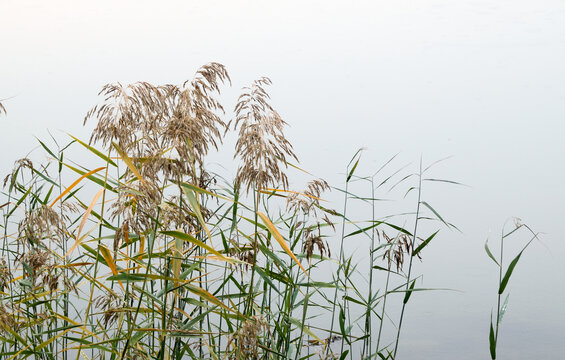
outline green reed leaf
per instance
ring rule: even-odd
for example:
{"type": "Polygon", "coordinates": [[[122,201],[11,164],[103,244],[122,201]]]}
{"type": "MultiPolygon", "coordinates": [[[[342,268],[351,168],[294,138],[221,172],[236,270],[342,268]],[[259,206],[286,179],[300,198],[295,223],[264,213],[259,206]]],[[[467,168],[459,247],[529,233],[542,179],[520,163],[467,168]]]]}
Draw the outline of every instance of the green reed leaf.
{"type": "Polygon", "coordinates": [[[446,222],[436,210],[430,205],[426,202],[425,201],[421,201],[420,203],[425,206],[430,210],[431,210],[436,217],[449,228],[453,227],[452,226],[446,222]]]}
{"type": "Polygon", "coordinates": [[[500,285],[498,293],[501,294],[503,293],[514,270],[523,252],[523,249],[512,261],[509,266],[500,284],[500,285]]]}
{"type": "Polygon", "coordinates": [[[411,295],[414,290],[414,288],[416,280],[413,280],[412,283],[407,291],[406,290],[405,296],[403,302],[405,305],[408,302],[411,295]]]}
{"type": "Polygon", "coordinates": [[[174,237],[174,238],[189,242],[193,244],[203,248],[209,252],[217,256],[220,260],[227,261],[233,263],[233,259],[226,257],[216,250],[209,245],[195,238],[191,235],[183,232],[177,231],[162,231],[161,233],[165,235],[174,237]]]}
{"type": "Polygon", "coordinates": [[[491,321],[489,337],[489,347],[491,358],[493,360],[497,359],[496,358],[496,342],[494,329],[492,323],[492,319],[491,321]]]}
{"type": "Polygon", "coordinates": [[[496,264],[496,265],[500,267],[500,265],[492,253],[489,247],[488,246],[488,238],[487,241],[485,243],[484,247],[487,254],[496,264]]]}
{"type": "Polygon", "coordinates": [[[346,181],[347,182],[349,182],[354,173],[355,170],[358,165],[358,164],[360,160],[360,158],[358,158],[348,175],[346,181]]]}
{"type": "Polygon", "coordinates": [[[97,156],[102,159],[106,162],[114,166],[115,167],[117,167],[116,163],[109,158],[101,152],[95,148],[90,145],[85,143],[77,138],[69,134],[68,135],[73,139],[87,149],[97,156]]]}
{"type": "Polygon", "coordinates": [[[416,248],[412,254],[412,256],[416,256],[424,247],[430,243],[430,242],[436,235],[436,234],[440,231],[438,230],[430,236],[416,248]]]}

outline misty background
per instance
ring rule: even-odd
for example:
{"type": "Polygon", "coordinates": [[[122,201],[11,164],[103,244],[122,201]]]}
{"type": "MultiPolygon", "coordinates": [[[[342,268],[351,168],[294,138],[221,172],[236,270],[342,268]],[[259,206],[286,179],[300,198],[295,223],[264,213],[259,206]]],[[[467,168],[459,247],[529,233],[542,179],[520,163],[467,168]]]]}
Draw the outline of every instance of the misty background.
{"type": "MultiPolygon", "coordinates": [[[[509,284],[510,301],[501,329],[498,353],[501,359],[565,358],[562,340],[565,329],[564,231],[565,195],[563,180],[565,173],[565,1],[486,0],[360,1],[93,1],[0,1],[0,97],[8,113],[0,118],[0,170],[2,177],[10,172],[14,162],[38,146],[35,137],[49,140],[48,129],[54,137],[67,142],[66,132],[87,141],[95,122],[82,126],[85,113],[100,100],[96,95],[104,84],[114,82],[181,83],[191,78],[199,66],[214,60],[227,66],[233,87],[225,89],[226,120],[230,120],[239,90],[261,76],[269,76],[274,84],[268,88],[274,107],[290,125],[285,131],[300,160],[301,167],[335,185],[343,187],[345,167],[358,148],[365,147],[359,167],[360,174],[370,175],[397,152],[397,168],[409,163],[415,171],[421,155],[426,163],[452,156],[435,167],[433,176],[461,182],[469,186],[425,185],[424,197],[449,221],[458,226],[461,232],[442,230],[426,250],[422,263],[416,263],[415,272],[424,274],[423,286],[460,290],[413,294],[408,306],[399,353],[399,359],[472,359],[488,357],[488,332],[491,310],[496,307],[497,269],[484,253],[484,241],[495,245],[504,223],[514,215],[543,235],[524,254],[509,284]]],[[[233,152],[233,141],[228,141],[210,160],[229,165],[233,152]]],[[[329,197],[339,210],[340,194],[334,191],[329,197]]]]}

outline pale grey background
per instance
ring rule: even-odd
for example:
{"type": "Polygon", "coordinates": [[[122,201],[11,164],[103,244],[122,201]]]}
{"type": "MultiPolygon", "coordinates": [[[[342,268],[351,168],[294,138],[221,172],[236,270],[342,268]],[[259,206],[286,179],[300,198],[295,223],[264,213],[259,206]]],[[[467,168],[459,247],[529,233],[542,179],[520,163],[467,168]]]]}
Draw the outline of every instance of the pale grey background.
{"type": "MultiPolygon", "coordinates": [[[[96,94],[104,83],[118,81],[125,83],[142,80],[157,83],[179,83],[191,77],[195,70],[204,63],[217,60],[227,66],[235,86],[224,95],[230,109],[240,88],[260,76],[269,76],[275,84],[269,89],[275,106],[291,126],[287,132],[305,169],[340,185],[342,168],[359,147],[368,147],[362,159],[366,174],[399,151],[403,160],[417,163],[421,154],[429,161],[452,155],[452,159],[438,167],[437,175],[469,184],[469,188],[430,187],[426,196],[442,214],[458,225],[464,234],[444,232],[431,247],[417,270],[425,274],[424,285],[461,289],[463,293],[418,294],[409,308],[399,359],[472,359],[488,357],[488,322],[496,291],[495,269],[485,256],[482,244],[489,235],[493,241],[505,220],[516,215],[544,234],[543,244],[536,244],[525,254],[510,284],[511,298],[501,335],[500,359],[565,359],[562,343],[565,330],[563,263],[564,174],[565,56],[565,1],[486,0],[286,1],[0,1],[0,99],[6,98],[7,117],[0,117],[0,171],[7,174],[14,161],[37,145],[33,137],[46,138],[48,128],[60,139],[65,131],[86,139],[93,124],[83,128],[82,117],[97,100],[96,94]]],[[[230,148],[216,155],[218,160],[230,158],[230,148]]]]}

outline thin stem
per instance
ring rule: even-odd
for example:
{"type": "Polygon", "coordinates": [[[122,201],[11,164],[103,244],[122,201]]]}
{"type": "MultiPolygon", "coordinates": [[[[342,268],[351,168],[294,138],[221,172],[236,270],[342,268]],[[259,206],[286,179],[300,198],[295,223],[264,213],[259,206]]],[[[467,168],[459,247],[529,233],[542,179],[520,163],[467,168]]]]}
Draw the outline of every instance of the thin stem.
{"type": "MultiPolygon", "coordinates": [[[[344,201],[343,219],[342,224],[341,239],[339,257],[340,259],[337,271],[336,277],[337,277],[336,281],[340,282],[339,281],[341,269],[345,261],[344,251],[343,251],[346,214],[348,195],[348,189],[349,181],[346,180],[345,188],[344,201]]],[[[334,331],[333,332],[335,317],[335,311],[337,299],[338,286],[336,285],[332,306],[332,317],[328,342],[326,349],[327,354],[330,349],[331,343],[334,331]]]]}
{"type": "MultiPolygon", "coordinates": [[[[415,217],[414,232],[413,232],[409,255],[410,257],[406,284],[405,291],[409,290],[411,279],[411,275],[413,260],[414,245],[416,241],[419,218],[421,200],[422,188],[422,158],[420,158],[419,176],[418,185],[418,199],[415,217]]],[[[396,358],[401,330],[402,325],[406,306],[406,302],[404,300],[403,302],[397,333],[393,358],[396,358]]]]}

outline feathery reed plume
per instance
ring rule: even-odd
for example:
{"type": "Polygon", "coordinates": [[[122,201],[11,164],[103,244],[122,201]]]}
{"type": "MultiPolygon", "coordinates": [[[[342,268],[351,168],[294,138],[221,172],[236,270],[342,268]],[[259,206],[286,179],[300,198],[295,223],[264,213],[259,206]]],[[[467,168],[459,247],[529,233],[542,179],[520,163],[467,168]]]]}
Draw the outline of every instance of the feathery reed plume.
{"type": "MultiPolygon", "coordinates": [[[[316,179],[308,183],[303,193],[304,194],[297,193],[293,193],[287,197],[287,210],[295,213],[301,210],[307,217],[312,213],[317,218],[316,208],[319,208],[320,197],[323,192],[330,189],[328,183],[322,179],[316,179]]],[[[331,223],[328,219],[328,225],[331,223]]]]}
{"type": "Polygon", "coordinates": [[[115,141],[123,151],[131,156],[141,166],[140,173],[150,180],[157,178],[160,171],[166,176],[192,173],[195,182],[194,164],[201,164],[211,145],[215,149],[222,140],[221,135],[228,127],[221,119],[217,112],[223,113],[224,109],[214,95],[220,93],[220,84],[231,82],[225,66],[217,63],[209,63],[200,68],[192,80],[185,82],[182,86],[170,85],[155,86],[145,82],[134,83],[125,87],[119,83],[105,85],[99,93],[104,99],[103,104],[94,107],[85,115],[84,124],[91,118],[96,118],[98,122],[91,136],[90,142],[100,142],[108,148],[115,141]],[[163,157],[171,148],[175,149],[178,159],[163,157]]]}
{"type": "Polygon", "coordinates": [[[34,245],[39,245],[42,240],[49,239],[61,243],[65,237],[65,225],[59,214],[49,206],[45,205],[41,205],[38,209],[28,213],[24,219],[19,224],[18,232],[20,241],[27,241],[34,245]]]}
{"type": "Polygon", "coordinates": [[[231,342],[236,341],[237,351],[238,356],[233,358],[246,359],[257,358],[259,347],[259,338],[264,332],[268,332],[269,328],[269,325],[263,316],[252,316],[244,322],[240,329],[237,330],[232,336],[231,342]]]}
{"type": "Polygon", "coordinates": [[[11,173],[7,175],[4,179],[3,184],[5,188],[8,183],[9,185],[10,192],[15,184],[17,179],[17,176],[22,168],[29,168],[31,175],[33,175],[34,166],[31,160],[27,158],[23,158],[18,160],[14,163],[14,167],[11,173]]]}
{"type": "Polygon", "coordinates": [[[12,282],[13,278],[12,272],[11,272],[5,259],[6,258],[0,258],[0,291],[2,292],[10,286],[8,285],[12,282]]]}
{"type": "Polygon", "coordinates": [[[176,150],[181,159],[192,159],[202,165],[203,159],[211,146],[217,149],[222,139],[222,130],[227,130],[227,125],[222,121],[217,112],[225,113],[223,107],[213,94],[220,94],[219,83],[231,82],[226,69],[223,65],[216,63],[210,63],[200,68],[193,79],[184,83],[178,94],[170,120],[166,123],[165,132],[166,138],[170,139],[171,144],[176,150]]]}
{"type": "Polygon", "coordinates": [[[234,157],[240,157],[243,163],[238,170],[237,182],[246,186],[247,193],[254,185],[259,190],[266,189],[270,183],[274,186],[281,184],[286,189],[288,185],[288,179],[279,164],[283,163],[286,167],[287,157],[297,159],[290,143],[283,134],[283,126],[287,124],[271,106],[268,102],[269,96],[263,86],[272,84],[270,79],[264,77],[257,80],[249,87],[244,87],[235,109],[236,116],[234,129],[239,128],[239,136],[234,157]]]}
{"type": "Polygon", "coordinates": [[[0,328],[4,333],[8,333],[8,329],[14,330],[18,329],[20,324],[19,324],[15,318],[14,314],[2,304],[0,302],[0,328]]]}
{"type": "Polygon", "coordinates": [[[119,299],[113,294],[109,292],[106,292],[95,299],[94,300],[94,304],[98,309],[102,310],[104,314],[103,321],[105,326],[111,325],[118,319],[119,311],[121,307],[119,299]]]}
{"type": "Polygon", "coordinates": [[[306,255],[307,260],[310,261],[312,257],[314,251],[314,247],[317,247],[321,257],[328,256],[326,257],[331,257],[331,254],[329,244],[323,240],[322,236],[319,233],[319,226],[318,228],[318,235],[312,234],[308,234],[304,243],[303,247],[303,251],[306,255]]]}
{"type": "Polygon", "coordinates": [[[404,257],[405,253],[409,255],[410,251],[411,242],[409,237],[404,234],[401,234],[394,238],[389,237],[383,230],[382,232],[382,236],[390,246],[384,253],[382,259],[384,260],[386,259],[388,263],[388,267],[390,268],[393,262],[396,266],[397,272],[403,267],[404,261],[404,257]]]}

